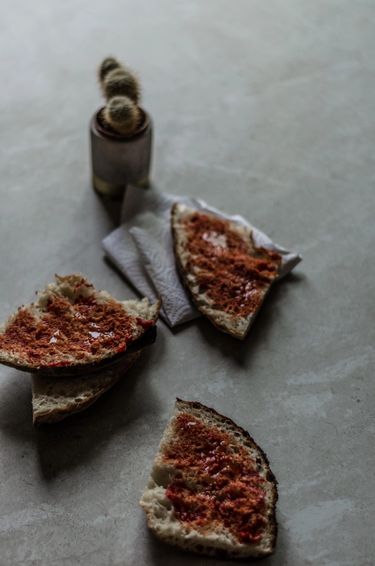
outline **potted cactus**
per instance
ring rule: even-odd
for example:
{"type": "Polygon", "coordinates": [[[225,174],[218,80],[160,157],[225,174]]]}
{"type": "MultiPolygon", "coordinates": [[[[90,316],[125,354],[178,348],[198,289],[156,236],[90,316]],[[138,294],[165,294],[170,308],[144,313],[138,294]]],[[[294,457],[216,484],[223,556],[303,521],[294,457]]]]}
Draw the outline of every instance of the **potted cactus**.
{"type": "Polygon", "coordinates": [[[151,161],[152,129],[152,122],[150,116],[139,106],[140,94],[140,87],[138,81],[132,72],[121,64],[113,57],[107,57],[99,66],[98,77],[102,92],[106,101],[106,105],[100,108],[93,116],[90,126],[93,187],[101,195],[113,198],[122,198],[128,184],[136,184],[140,186],[148,186],[151,161]]]}

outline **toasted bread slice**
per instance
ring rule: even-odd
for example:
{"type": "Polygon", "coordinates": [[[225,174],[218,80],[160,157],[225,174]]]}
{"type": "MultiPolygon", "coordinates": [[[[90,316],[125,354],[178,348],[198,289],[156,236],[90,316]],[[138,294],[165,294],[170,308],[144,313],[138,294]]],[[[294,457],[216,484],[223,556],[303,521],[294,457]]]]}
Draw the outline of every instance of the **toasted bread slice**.
{"type": "Polygon", "coordinates": [[[102,370],[93,374],[79,377],[51,377],[43,375],[32,375],[32,398],[33,424],[54,423],[60,421],[71,415],[82,411],[91,405],[104,393],[119,381],[140,356],[141,350],[133,353],[126,355],[118,366],[102,370]]]}
{"type": "Polygon", "coordinates": [[[171,222],[175,256],[182,280],[199,310],[219,329],[239,339],[244,339],[272,283],[278,276],[282,257],[276,252],[255,246],[252,237],[252,230],[248,227],[206,212],[192,209],[181,203],[176,203],[172,208],[171,222]]]}
{"type": "Polygon", "coordinates": [[[24,371],[58,376],[90,373],[115,363],[124,355],[136,351],[153,342],[156,336],[156,324],[160,303],[150,304],[147,299],[118,302],[105,291],[97,291],[89,281],[80,275],[74,274],[66,276],[55,276],[56,282],[48,285],[46,289],[38,294],[37,302],[20,307],[0,330],[0,362],[24,371]]]}
{"type": "Polygon", "coordinates": [[[148,525],[154,534],[162,540],[187,550],[209,555],[237,558],[244,557],[264,557],[274,552],[277,533],[275,510],[277,498],[277,484],[265,454],[244,429],[239,427],[232,421],[200,403],[177,400],[174,414],[164,433],[148,484],[139,503],[146,513],[148,525]]]}

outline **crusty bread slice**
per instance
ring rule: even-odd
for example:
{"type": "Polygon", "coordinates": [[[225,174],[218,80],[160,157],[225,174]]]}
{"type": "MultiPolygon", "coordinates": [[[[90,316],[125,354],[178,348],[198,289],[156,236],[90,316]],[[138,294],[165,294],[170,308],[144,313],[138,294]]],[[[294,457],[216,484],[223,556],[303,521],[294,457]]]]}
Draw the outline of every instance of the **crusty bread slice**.
{"type": "Polygon", "coordinates": [[[102,370],[93,374],[79,377],[51,377],[43,375],[32,375],[32,398],[33,424],[52,423],[60,421],[71,415],[82,411],[91,405],[104,393],[119,381],[140,356],[141,350],[133,353],[126,355],[118,366],[102,370]]]}
{"type": "Polygon", "coordinates": [[[162,540],[187,550],[209,555],[235,558],[246,557],[262,557],[271,554],[275,548],[277,529],[275,513],[277,497],[277,483],[265,454],[249,435],[232,421],[198,402],[188,402],[177,399],[175,412],[164,433],[153,467],[148,485],[143,494],[140,504],[146,513],[148,525],[154,534],[162,540]]]}
{"type": "Polygon", "coordinates": [[[281,263],[281,257],[278,253],[262,248],[257,248],[253,242],[251,229],[241,224],[217,216],[211,213],[195,210],[181,203],[175,203],[172,208],[171,217],[172,232],[176,261],[183,282],[197,307],[217,328],[239,339],[244,339],[269,290],[272,283],[277,277],[281,263]]]}
{"type": "Polygon", "coordinates": [[[161,303],[150,304],[148,299],[123,301],[118,301],[105,291],[97,291],[91,283],[81,275],[75,274],[66,276],[55,276],[56,281],[37,294],[37,302],[19,308],[0,329],[0,363],[33,373],[42,373],[50,376],[75,375],[83,375],[111,365],[126,355],[142,348],[156,339],[156,323],[161,303]]]}

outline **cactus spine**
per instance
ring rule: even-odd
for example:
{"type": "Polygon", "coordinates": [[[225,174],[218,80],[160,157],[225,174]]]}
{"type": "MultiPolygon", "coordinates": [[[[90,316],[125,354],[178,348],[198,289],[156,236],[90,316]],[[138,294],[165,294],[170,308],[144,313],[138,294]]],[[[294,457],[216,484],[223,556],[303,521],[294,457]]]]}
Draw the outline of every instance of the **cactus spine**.
{"type": "Polygon", "coordinates": [[[108,57],[104,59],[99,67],[98,72],[98,76],[100,84],[102,84],[105,79],[105,78],[110,71],[121,68],[121,64],[114,58],[112,57],[108,57]]]}
{"type": "Polygon", "coordinates": [[[139,125],[140,119],[140,110],[130,98],[125,96],[115,96],[110,99],[105,108],[103,116],[105,121],[117,132],[123,135],[129,135],[135,132],[139,125]]]}
{"type": "Polygon", "coordinates": [[[104,121],[114,130],[123,135],[129,136],[135,132],[140,124],[142,114],[138,106],[140,95],[140,87],[138,81],[134,75],[113,57],[107,57],[100,65],[98,71],[99,82],[107,102],[103,112],[104,121]]]}
{"type": "Polygon", "coordinates": [[[122,68],[118,68],[109,72],[105,77],[103,84],[103,91],[107,100],[109,100],[114,96],[127,96],[137,104],[140,96],[140,91],[138,82],[132,73],[122,68]]]}

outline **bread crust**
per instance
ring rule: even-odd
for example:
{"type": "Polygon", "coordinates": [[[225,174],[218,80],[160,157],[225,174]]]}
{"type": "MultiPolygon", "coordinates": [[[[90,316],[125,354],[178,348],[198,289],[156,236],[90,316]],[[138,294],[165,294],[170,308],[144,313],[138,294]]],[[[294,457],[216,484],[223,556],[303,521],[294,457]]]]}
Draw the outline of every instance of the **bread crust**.
{"type": "MultiPolygon", "coordinates": [[[[177,218],[181,204],[177,202],[172,205],[171,212],[171,230],[172,234],[173,250],[180,279],[198,310],[209,319],[212,324],[219,330],[230,335],[235,338],[241,340],[245,339],[249,331],[251,326],[257,315],[264,300],[270,289],[270,286],[264,290],[261,303],[256,311],[245,317],[232,317],[232,323],[225,319],[227,318],[222,312],[222,317],[223,321],[221,322],[217,314],[207,303],[201,294],[193,291],[188,279],[188,274],[182,263],[180,251],[178,247],[178,235],[177,218]]],[[[252,244],[251,231],[249,228],[247,236],[252,244]]],[[[244,232],[247,230],[243,227],[244,232]]]]}
{"type": "MultiPolygon", "coordinates": [[[[269,485],[269,491],[270,499],[267,505],[267,518],[270,526],[267,532],[267,546],[240,543],[234,540],[230,542],[226,541],[219,543],[215,540],[207,540],[192,529],[188,530],[176,519],[179,525],[169,531],[159,525],[163,517],[161,508],[164,504],[167,510],[171,504],[165,494],[165,489],[157,480],[157,476],[160,472],[160,456],[163,450],[163,445],[168,443],[172,419],[168,425],[162,439],[148,486],[145,491],[140,502],[146,514],[148,526],[155,535],[165,542],[196,553],[225,558],[265,557],[273,553],[275,549],[277,535],[276,504],[278,498],[277,481],[271,470],[267,456],[246,430],[239,426],[232,420],[213,409],[195,401],[185,401],[176,399],[176,415],[181,412],[186,412],[196,416],[201,419],[206,418],[221,430],[226,431],[235,436],[242,446],[246,448],[252,455],[256,454],[257,467],[261,468],[269,485]],[[153,503],[157,499],[157,505],[153,503]]],[[[169,510],[168,513],[173,515],[173,511],[169,510]]]]}

